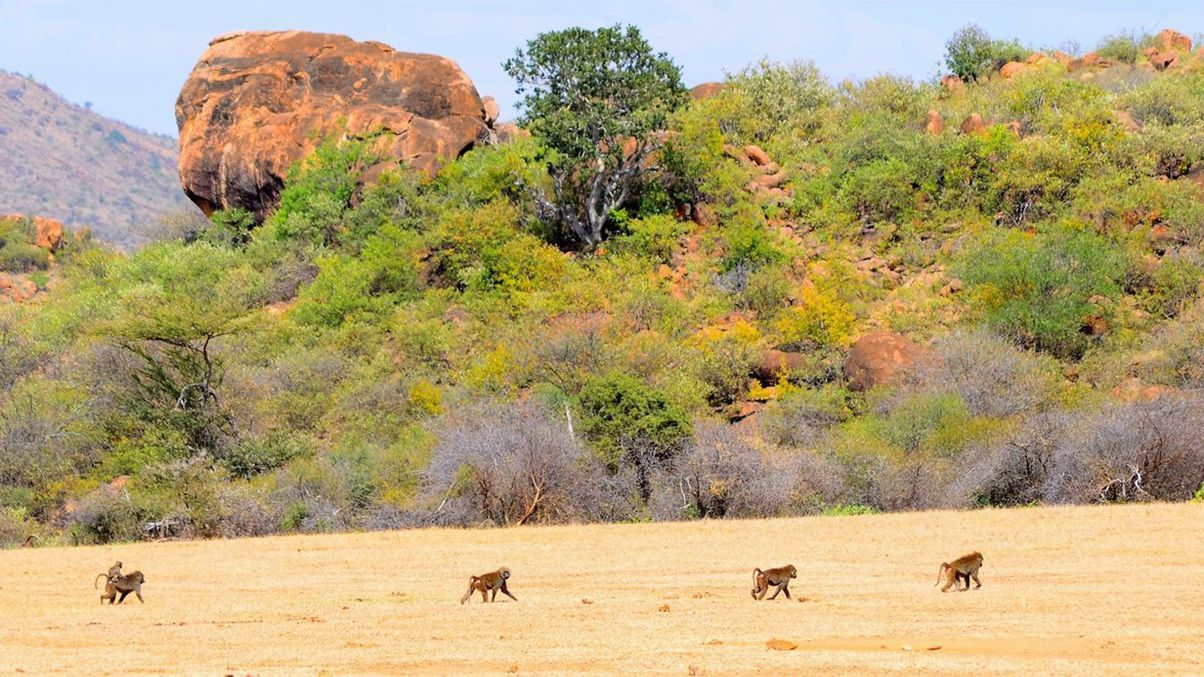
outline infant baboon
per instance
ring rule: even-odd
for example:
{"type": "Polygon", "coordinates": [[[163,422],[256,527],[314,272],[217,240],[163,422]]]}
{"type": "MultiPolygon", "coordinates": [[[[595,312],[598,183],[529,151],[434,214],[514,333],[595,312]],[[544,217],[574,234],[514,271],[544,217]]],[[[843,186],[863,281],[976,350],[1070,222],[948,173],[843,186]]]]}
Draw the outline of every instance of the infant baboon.
{"type": "Polygon", "coordinates": [[[787,565],[782,567],[774,568],[762,571],[759,567],[753,570],[754,586],[752,590],[752,597],[756,600],[763,600],[770,586],[776,586],[775,594],[768,599],[772,600],[777,597],[779,593],[784,592],[787,599],[791,598],[788,588],[789,581],[797,577],[797,569],[792,565],[787,565]]]}
{"type": "Polygon", "coordinates": [[[501,567],[496,571],[476,576],[471,576],[468,589],[464,596],[460,600],[462,605],[470,598],[474,591],[480,591],[483,602],[490,602],[494,601],[499,590],[515,601],[518,601],[508,590],[506,581],[510,576],[510,570],[506,567],[501,567]],[[492,592],[492,597],[487,598],[487,592],[492,592]]]}
{"type": "Polygon", "coordinates": [[[977,573],[983,564],[983,555],[977,551],[958,558],[949,563],[942,563],[938,573],[937,586],[944,580],[941,591],[945,592],[951,587],[957,586],[956,590],[963,591],[970,589],[970,581],[972,577],[978,589],[982,586],[977,573]],[[964,589],[957,585],[964,581],[964,589]]]}
{"type": "Polygon", "coordinates": [[[120,591],[120,598],[115,600],[117,604],[123,603],[125,598],[133,591],[141,603],[145,603],[141,593],[141,587],[145,580],[144,575],[139,571],[134,571],[129,574],[121,575],[111,580],[107,580],[104,592],[101,597],[102,605],[106,599],[112,604],[120,591]]]}
{"type": "Polygon", "coordinates": [[[97,586],[97,584],[103,576],[106,580],[107,585],[111,585],[113,581],[114,581],[122,575],[122,567],[123,565],[121,561],[118,561],[108,569],[107,573],[97,575],[94,581],[94,590],[97,586]]]}

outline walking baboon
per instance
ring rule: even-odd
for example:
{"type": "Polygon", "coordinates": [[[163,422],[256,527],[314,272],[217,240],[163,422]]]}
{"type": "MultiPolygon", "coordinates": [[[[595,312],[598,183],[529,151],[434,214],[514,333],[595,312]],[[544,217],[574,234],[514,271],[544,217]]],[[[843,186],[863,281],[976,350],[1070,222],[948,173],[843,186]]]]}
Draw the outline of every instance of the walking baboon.
{"type": "Polygon", "coordinates": [[[784,592],[788,600],[791,598],[788,588],[789,581],[797,577],[797,570],[792,564],[786,566],[764,570],[754,568],[753,576],[754,584],[752,591],[752,597],[756,600],[763,600],[770,586],[776,586],[775,594],[768,599],[772,600],[777,597],[779,593],[784,592]]]}
{"type": "Polygon", "coordinates": [[[144,576],[139,570],[120,576],[106,583],[105,591],[100,598],[102,605],[106,599],[112,604],[120,591],[120,598],[116,599],[116,603],[123,603],[125,598],[133,591],[141,603],[145,603],[141,593],[141,587],[145,580],[144,576]]]}
{"type": "Polygon", "coordinates": [[[501,567],[496,571],[476,576],[471,576],[468,589],[460,601],[462,605],[470,598],[474,591],[480,591],[483,602],[490,602],[494,601],[499,590],[515,601],[518,601],[509,591],[506,583],[511,574],[507,567],[501,567]],[[492,592],[492,596],[487,599],[487,592],[492,592]]]}
{"type": "Polygon", "coordinates": [[[981,588],[981,583],[978,577],[978,572],[983,564],[983,555],[976,551],[958,558],[950,562],[942,563],[938,573],[938,579],[935,585],[939,585],[944,579],[944,584],[941,588],[941,592],[946,592],[950,587],[954,587],[961,592],[970,589],[970,579],[973,578],[976,588],[981,588]],[[963,588],[957,585],[964,581],[965,587],[963,588]]]}

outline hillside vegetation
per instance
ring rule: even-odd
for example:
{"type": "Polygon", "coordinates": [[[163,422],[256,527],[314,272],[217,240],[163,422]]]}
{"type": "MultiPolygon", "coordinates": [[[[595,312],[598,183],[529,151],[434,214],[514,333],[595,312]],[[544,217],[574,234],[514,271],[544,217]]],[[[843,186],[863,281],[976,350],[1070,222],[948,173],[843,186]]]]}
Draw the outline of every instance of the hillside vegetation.
{"type": "Polygon", "coordinates": [[[879,674],[886,673],[1058,675],[1138,674],[1195,675],[1204,659],[1204,597],[1190,593],[1204,583],[1204,544],[1199,537],[1204,505],[1146,505],[1071,507],[660,524],[559,526],[470,532],[444,529],[0,551],[0,565],[11,574],[0,585],[15,612],[0,615],[0,671],[30,674],[91,673],[99,663],[115,673],[524,674],[879,674]],[[144,605],[131,595],[122,606],[99,606],[92,579],[116,560],[145,573],[144,605]],[[941,593],[934,585],[939,563],[974,548],[984,553],[979,590],[941,593]],[[458,603],[470,576],[504,565],[513,570],[508,586],[518,601],[458,603]],[[751,600],[752,569],[789,563],[799,571],[789,588],[793,599],[751,600]],[[797,649],[770,651],[771,638],[797,649]],[[215,587],[237,580],[213,603],[215,587]],[[105,645],[120,634],[124,652],[105,645]]]}
{"type": "Polygon", "coordinates": [[[76,229],[90,227],[98,238],[127,251],[150,240],[157,233],[156,220],[168,216],[195,211],[179,186],[176,139],[149,133],[112,120],[90,110],[67,102],[47,87],[28,78],[0,70],[0,208],[0,214],[11,212],[55,218],[76,229]]]}
{"type": "Polygon", "coordinates": [[[370,140],[331,140],[291,173],[278,208],[262,225],[240,210],[218,212],[207,226],[127,256],[75,241],[59,252],[58,284],[41,303],[0,307],[0,541],[16,542],[32,531],[77,542],[124,540],[151,534],[224,536],[428,525],[518,524],[771,516],[1060,503],[1190,500],[1204,485],[1204,303],[1199,300],[1204,251],[1204,68],[1189,46],[1161,71],[1140,55],[1133,64],[1012,54],[980,34],[963,32],[949,43],[952,69],[966,41],[977,44],[970,81],[921,82],[890,76],[834,84],[808,63],[760,63],[733,74],[715,96],[690,102],[671,59],[654,52],[636,30],[616,28],[540,35],[505,65],[525,93],[527,139],[468,152],[433,178],[391,172],[364,189],[356,180],[374,161],[370,140]],[[850,377],[845,362],[855,341],[878,329],[916,342],[920,357],[892,379],[866,384],[850,377]],[[625,64],[626,70],[596,70],[593,59],[625,64]]]}

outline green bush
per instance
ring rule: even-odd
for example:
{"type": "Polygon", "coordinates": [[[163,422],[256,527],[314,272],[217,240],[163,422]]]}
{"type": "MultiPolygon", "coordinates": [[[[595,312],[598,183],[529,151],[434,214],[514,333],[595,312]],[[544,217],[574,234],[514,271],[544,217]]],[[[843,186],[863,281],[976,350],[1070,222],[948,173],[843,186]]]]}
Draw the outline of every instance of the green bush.
{"type": "Polygon", "coordinates": [[[9,241],[0,248],[0,272],[28,273],[35,271],[43,271],[49,268],[49,254],[46,250],[29,243],[17,241],[9,241]]]}
{"type": "Polygon", "coordinates": [[[946,44],[945,63],[951,72],[967,82],[984,79],[1010,61],[1023,61],[1030,52],[1014,40],[1009,41],[993,39],[977,24],[968,24],[950,37],[946,44]]]}
{"type": "Polygon", "coordinates": [[[1109,321],[1111,312],[1088,303],[1093,296],[1118,299],[1129,265],[1126,254],[1113,242],[1089,231],[1062,226],[1044,233],[1030,234],[1018,231],[993,232],[975,250],[967,252],[958,264],[959,276],[970,285],[974,302],[992,326],[1024,347],[1040,349],[1063,359],[1078,359],[1088,349],[1090,340],[1081,330],[1088,316],[1098,314],[1109,321]]]}
{"type": "Polygon", "coordinates": [[[1101,58],[1111,60],[1130,65],[1136,63],[1141,48],[1137,36],[1132,32],[1120,32],[1120,33],[1108,35],[1101,39],[1095,50],[1101,58]]]}

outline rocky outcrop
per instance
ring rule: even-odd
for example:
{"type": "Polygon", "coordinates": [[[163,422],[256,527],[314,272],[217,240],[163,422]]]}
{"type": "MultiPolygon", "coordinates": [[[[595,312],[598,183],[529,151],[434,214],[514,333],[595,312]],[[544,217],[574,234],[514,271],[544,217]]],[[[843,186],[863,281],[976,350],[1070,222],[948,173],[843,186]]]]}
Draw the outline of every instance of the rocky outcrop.
{"type": "Polygon", "coordinates": [[[379,42],[358,42],[341,35],[289,31],[236,33],[214,38],[186,81],[175,105],[180,137],[179,173],[185,192],[206,214],[220,208],[239,207],[264,217],[276,206],[287,168],[312,151],[322,139],[335,134],[353,138],[372,138],[373,149],[397,164],[430,172],[475,146],[493,139],[486,109],[471,80],[453,61],[439,56],[401,52],[379,42]]]}
{"type": "Polygon", "coordinates": [[[33,227],[34,233],[33,244],[53,253],[59,250],[64,243],[64,228],[61,222],[55,219],[38,216],[28,217],[22,214],[14,213],[0,217],[0,221],[18,221],[29,219],[33,227]]]}
{"type": "Polygon", "coordinates": [[[863,336],[854,343],[843,365],[843,369],[851,390],[865,391],[888,382],[904,369],[910,366],[928,353],[924,348],[897,333],[886,331],[876,331],[863,336]]]}
{"type": "Polygon", "coordinates": [[[961,133],[966,135],[979,134],[984,134],[986,131],[986,125],[980,114],[975,112],[967,116],[960,125],[960,129],[961,133]]]}
{"type": "Polygon", "coordinates": [[[1155,39],[1158,45],[1162,51],[1177,51],[1189,52],[1192,48],[1192,42],[1189,37],[1177,31],[1167,28],[1159,32],[1155,39]]]}
{"type": "Polygon", "coordinates": [[[36,283],[23,275],[0,273],[0,304],[7,303],[23,303],[33,298],[38,290],[36,283]]]}
{"type": "Polygon", "coordinates": [[[724,89],[725,85],[720,82],[708,82],[697,85],[689,90],[689,94],[692,100],[696,101],[706,99],[715,96],[724,89]]]}
{"type": "Polygon", "coordinates": [[[926,114],[925,127],[926,133],[930,135],[940,135],[944,129],[944,122],[942,117],[938,111],[934,109],[929,109],[926,114]]]}

